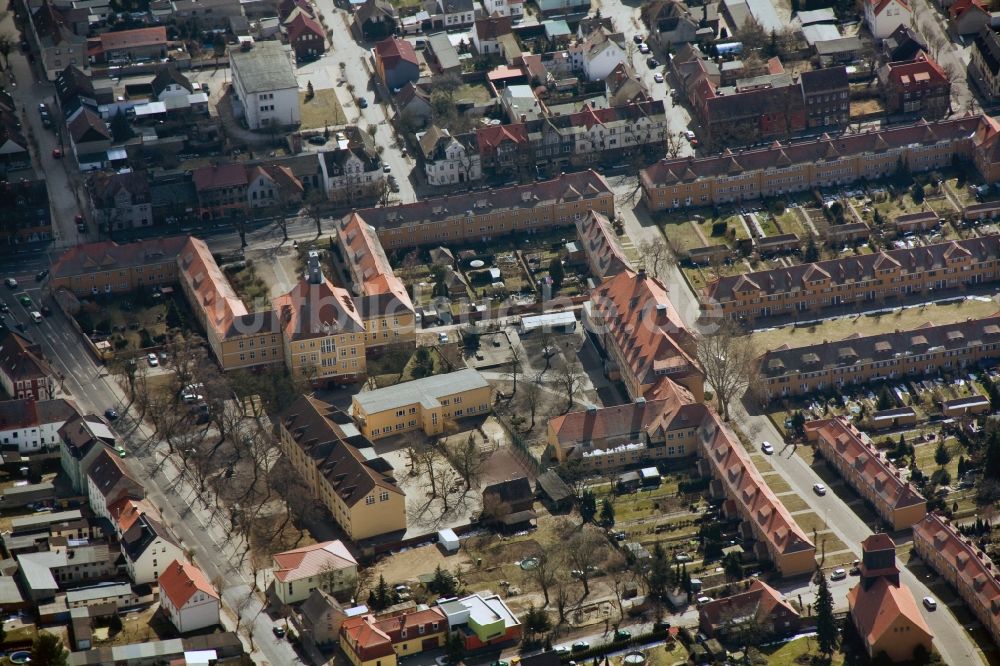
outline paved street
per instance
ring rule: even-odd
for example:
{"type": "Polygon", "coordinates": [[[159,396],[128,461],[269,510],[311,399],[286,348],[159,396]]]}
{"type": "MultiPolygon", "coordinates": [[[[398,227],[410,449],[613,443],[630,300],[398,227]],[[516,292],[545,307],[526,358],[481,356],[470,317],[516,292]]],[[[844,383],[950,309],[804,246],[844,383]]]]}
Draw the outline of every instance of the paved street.
{"type": "MultiPolygon", "coordinates": [[[[970,60],[969,47],[953,42],[947,27],[945,16],[930,0],[914,0],[913,10],[917,28],[927,40],[928,45],[932,47],[933,55],[951,79],[952,86],[951,105],[954,114],[963,114],[967,111],[978,109],[978,103],[969,89],[969,82],[966,75],[968,65],[970,60]],[[934,51],[935,46],[941,47],[934,51]]],[[[967,42],[971,44],[971,34],[967,42]]]]}

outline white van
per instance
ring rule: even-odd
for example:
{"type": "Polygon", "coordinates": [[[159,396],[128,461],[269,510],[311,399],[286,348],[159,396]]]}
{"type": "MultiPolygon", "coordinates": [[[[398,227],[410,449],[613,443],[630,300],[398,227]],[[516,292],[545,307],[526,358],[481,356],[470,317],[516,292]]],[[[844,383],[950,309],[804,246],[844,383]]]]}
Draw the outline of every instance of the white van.
{"type": "Polygon", "coordinates": [[[32,321],[37,324],[41,323],[43,318],[40,312],[36,311],[32,311],[30,314],[32,321]]]}

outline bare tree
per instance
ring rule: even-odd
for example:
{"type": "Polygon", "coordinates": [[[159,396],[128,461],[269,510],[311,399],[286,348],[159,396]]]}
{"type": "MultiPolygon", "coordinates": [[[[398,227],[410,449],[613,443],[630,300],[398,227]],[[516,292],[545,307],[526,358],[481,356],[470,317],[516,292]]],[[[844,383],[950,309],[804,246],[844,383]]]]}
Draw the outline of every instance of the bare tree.
{"type": "Polygon", "coordinates": [[[528,429],[529,433],[536,426],[536,413],[542,398],[542,390],[540,385],[535,382],[529,381],[524,386],[523,395],[525,405],[530,413],[530,423],[528,429]]]}
{"type": "Polygon", "coordinates": [[[465,484],[467,491],[472,489],[473,485],[477,485],[484,469],[486,458],[481,451],[476,441],[475,433],[470,433],[468,437],[464,442],[447,447],[448,456],[454,468],[465,484]]]}
{"type": "Polygon", "coordinates": [[[511,512],[511,505],[503,500],[498,494],[488,494],[483,499],[483,504],[481,518],[484,521],[494,525],[501,523],[511,512]]]}
{"type": "Polygon", "coordinates": [[[543,593],[544,601],[543,607],[548,606],[550,602],[550,590],[557,582],[559,573],[563,568],[563,563],[557,553],[550,552],[549,550],[543,550],[536,556],[537,566],[529,572],[529,576],[539,587],[543,593]]]}
{"type": "Polygon", "coordinates": [[[729,406],[731,401],[740,399],[755,384],[757,351],[750,337],[742,335],[738,325],[731,320],[725,318],[715,332],[700,335],[696,340],[695,355],[704,372],[706,381],[715,393],[718,410],[728,422],[730,417],[729,406]]]}
{"type": "Polygon", "coordinates": [[[571,600],[572,590],[570,582],[564,575],[560,574],[555,578],[554,585],[554,594],[556,607],[558,614],[558,624],[564,624],[566,620],[566,610],[571,600]]]}
{"type": "Polygon", "coordinates": [[[563,413],[569,412],[574,406],[576,397],[579,391],[585,375],[574,363],[567,361],[560,367],[556,373],[556,381],[561,390],[565,393],[567,403],[563,413]]]}
{"type": "Polygon", "coordinates": [[[513,384],[511,395],[510,397],[513,398],[517,391],[517,381],[521,370],[522,354],[521,350],[519,346],[511,345],[510,353],[510,357],[506,365],[506,372],[511,377],[513,384]]]}
{"type": "Polygon", "coordinates": [[[327,202],[324,192],[319,188],[313,188],[306,194],[304,209],[306,213],[315,223],[318,236],[322,234],[322,225],[323,213],[327,202]]]}
{"type": "Polygon", "coordinates": [[[667,267],[673,262],[673,255],[665,239],[661,237],[654,240],[646,240],[641,242],[638,247],[639,253],[643,260],[645,268],[648,274],[655,278],[659,279],[663,277],[667,267]]]}
{"type": "Polygon", "coordinates": [[[194,378],[197,366],[202,362],[203,358],[200,348],[200,340],[190,333],[181,331],[169,339],[166,345],[167,356],[163,363],[173,374],[178,390],[191,384],[194,378]]]}
{"type": "Polygon", "coordinates": [[[682,133],[673,133],[668,131],[665,137],[665,149],[667,156],[675,160],[679,155],[684,144],[683,135],[682,133]]]}
{"type": "Polygon", "coordinates": [[[579,578],[584,588],[584,596],[589,595],[589,580],[597,566],[604,561],[606,554],[607,540],[595,530],[585,528],[577,532],[565,544],[565,550],[568,561],[575,571],[575,575],[579,578]]]}

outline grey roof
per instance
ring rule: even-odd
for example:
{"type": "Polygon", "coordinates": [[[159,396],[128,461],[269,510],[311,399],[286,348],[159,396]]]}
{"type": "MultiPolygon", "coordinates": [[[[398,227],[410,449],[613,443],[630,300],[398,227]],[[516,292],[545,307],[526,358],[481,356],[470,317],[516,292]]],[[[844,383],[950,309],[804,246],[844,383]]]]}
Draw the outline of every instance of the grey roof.
{"type": "Polygon", "coordinates": [[[814,47],[819,55],[832,54],[859,51],[862,49],[862,41],[856,36],[853,36],[814,43],[814,47]]]}
{"type": "Polygon", "coordinates": [[[785,25],[778,16],[775,10],[771,0],[747,0],[747,4],[752,15],[758,24],[763,29],[766,34],[773,32],[781,33],[784,29],[785,25]]]}
{"type": "Polygon", "coordinates": [[[230,50],[231,67],[238,72],[239,78],[247,93],[257,93],[298,87],[289,55],[289,48],[275,41],[256,42],[254,47],[247,52],[230,50]]]}
{"type": "Polygon", "coordinates": [[[378,413],[388,410],[419,403],[428,408],[438,407],[438,398],[489,386],[485,378],[475,369],[464,369],[455,372],[428,377],[396,385],[361,393],[354,395],[354,401],[369,414],[378,413]]]}
{"type": "Polygon", "coordinates": [[[28,531],[34,528],[43,527],[66,521],[81,520],[83,516],[79,509],[58,512],[44,513],[36,515],[20,518],[16,518],[11,521],[11,531],[15,534],[28,531]]]}
{"type": "Polygon", "coordinates": [[[74,603],[101,600],[111,597],[126,596],[132,594],[132,586],[126,582],[115,583],[114,582],[96,585],[66,591],[66,601],[71,604],[74,603]]]}
{"type": "Polygon", "coordinates": [[[824,24],[812,24],[814,25],[803,26],[802,31],[803,35],[807,43],[811,46],[819,42],[829,41],[841,38],[841,33],[836,25],[824,24]]]}
{"type": "Polygon", "coordinates": [[[24,600],[16,583],[15,579],[9,576],[0,576],[0,606],[10,607],[22,603],[24,600]]]}
{"type": "Polygon", "coordinates": [[[447,70],[453,69],[459,67],[460,63],[458,53],[454,46],[452,45],[446,32],[440,32],[429,36],[427,39],[429,48],[433,53],[439,64],[442,69],[447,70]]]}
{"type": "Polygon", "coordinates": [[[802,26],[805,26],[816,23],[837,22],[835,11],[831,8],[824,8],[822,9],[798,11],[797,16],[802,26]]]}

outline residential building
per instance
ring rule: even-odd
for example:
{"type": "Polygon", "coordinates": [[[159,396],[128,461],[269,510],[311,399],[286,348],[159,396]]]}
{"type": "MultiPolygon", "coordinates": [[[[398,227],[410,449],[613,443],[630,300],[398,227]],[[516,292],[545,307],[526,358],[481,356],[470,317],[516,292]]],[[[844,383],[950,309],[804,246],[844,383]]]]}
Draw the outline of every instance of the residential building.
{"type": "Polygon", "coordinates": [[[893,664],[915,660],[918,650],[931,655],[933,634],[924,619],[909,588],[900,585],[894,542],[885,534],[879,533],[866,538],[862,545],[862,562],[859,582],[847,594],[850,617],[862,640],[869,658],[874,658],[883,653],[893,664]]]}
{"type": "Polygon", "coordinates": [[[42,355],[41,348],[16,332],[6,328],[0,335],[0,385],[6,395],[16,399],[51,400],[54,396],[56,388],[55,378],[57,374],[42,355]]]}
{"type": "Polygon", "coordinates": [[[122,173],[114,173],[100,172],[93,175],[86,181],[94,218],[108,232],[150,226],[153,222],[149,184],[146,173],[130,171],[122,173]]]}
{"type": "Polygon", "coordinates": [[[476,20],[471,33],[472,44],[479,55],[485,55],[501,52],[500,38],[505,35],[512,34],[512,21],[509,14],[501,14],[489,13],[487,16],[476,20]]]}
{"type": "Polygon", "coordinates": [[[355,542],[394,532],[404,533],[406,527],[405,495],[392,477],[392,467],[382,458],[373,453],[371,442],[362,436],[347,414],[312,397],[302,396],[292,403],[280,416],[277,432],[282,451],[310,490],[313,497],[320,501],[350,540],[355,542]]]}
{"type": "Polygon", "coordinates": [[[170,236],[120,244],[113,241],[102,241],[73,246],[62,253],[52,265],[48,279],[51,290],[66,289],[78,296],[90,297],[98,294],[123,293],[134,291],[144,287],[154,288],[177,282],[177,260],[188,236],[170,236]]]}
{"type": "Polygon", "coordinates": [[[317,274],[302,279],[287,293],[273,300],[272,304],[282,329],[285,364],[292,376],[309,381],[314,385],[344,384],[363,380],[366,376],[365,325],[350,293],[334,285],[317,270],[317,274]]]}
{"type": "Polygon", "coordinates": [[[416,85],[412,82],[407,82],[398,93],[394,94],[393,101],[399,114],[401,121],[406,123],[411,127],[415,129],[426,127],[433,117],[433,110],[430,104],[430,93],[422,86],[416,85]]]}
{"type": "Polygon", "coordinates": [[[542,15],[546,17],[578,15],[585,15],[590,9],[591,5],[590,0],[540,0],[538,3],[538,8],[542,15]]]}
{"type": "Polygon", "coordinates": [[[414,47],[411,43],[403,39],[395,37],[390,37],[374,45],[374,52],[376,73],[384,85],[391,90],[401,88],[408,82],[416,82],[420,75],[420,70],[414,47]]]}
{"type": "Polygon", "coordinates": [[[60,465],[68,477],[74,490],[82,495],[88,491],[87,472],[95,458],[106,449],[116,447],[118,441],[116,436],[105,419],[99,415],[89,414],[70,417],[57,433],[60,440],[60,465]]]}
{"type": "Polygon", "coordinates": [[[748,590],[710,601],[699,607],[699,629],[707,636],[724,640],[728,638],[738,641],[744,623],[752,623],[761,628],[767,637],[781,637],[793,635],[798,631],[800,624],[800,613],[787,601],[781,593],[759,579],[754,579],[748,590]]]}
{"type": "Polygon", "coordinates": [[[850,117],[850,96],[849,81],[846,67],[842,66],[801,72],[799,79],[807,115],[807,124],[809,128],[837,125],[847,125],[850,117]]]}
{"type": "Polygon", "coordinates": [[[464,369],[449,373],[427,377],[380,389],[358,393],[352,397],[351,414],[363,435],[373,441],[394,434],[420,430],[427,436],[438,435],[444,431],[446,422],[463,417],[485,415],[492,405],[492,386],[474,369],[464,369]]]}
{"type": "Polygon", "coordinates": [[[237,295],[216,262],[207,246],[202,240],[190,237],[177,258],[181,288],[197,319],[205,332],[207,342],[221,368],[225,371],[241,368],[259,367],[284,362],[284,347],[280,324],[269,303],[266,309],[251,312],[237,295]]]}
{"type": "Polygon", "coordinates": [[[382,246],[394,251],[400,248],[467,240],[483,241],[513,233],[534,233],[539,230],[568,225],[593,210],[608,216],[614,215],[614,194],[604,177],[592,169],[526,185],[496,189],[489,192],[473,192],[423,200],[409,204],[359,210],[353,214],[375,229],[382,246]]]}
{"type": "Polygon", "coordinates": [[[40,57],[40,64],[46,75],[47,80],[54,81],[62,70],[68,66],[77,66],[85,71],[89,71],[89,63],[86,38],[76,34],[65,15],[65,10],[57,9],[50,0],[42,0],[40,5],[29,7],[27,14],[31,30],[26,31],[40,57]]]}
{"type": "Polygon", "coordinates": [[[365,41],[375,41],[383,39],[395,33],[400,20],[396,8],[387,0],[365,0],[354,13],[354,22],[356,30],[358,30],[365,41]]]}
{"type": "Polygon", "coordinates": [[[721,203],[745,201],[789,193],[848,184],[863,178],[871,181],[894,174],[902,163],[912,172],[921,172],[949,166],[955,158],[972,157],[984,178],[1000,164],[1000,157],[991,152],[1000,126],[986,116],[967,116],[929,123],[923,121],[910,125],[895,126],[880,130],[831,137],[825,134],[816,140],[787,144],[776,142],[768,147],[734,152],[728,150],[713,156],[664,160],[640,171],[644,202],[651,211],[683,207],[716,205],[721,203]]]}
{"type": "Polygon", "coordinates": [[[886,63],[879,71],[879,79],[887,113],[910,113],[921,114],[922,118],[933,119],[943,117],[950,107],[951,84],[948,76],[937,62],[924,52],[920,52],[913,60],[886,63]]]}
{"type": "Polygon", "coordinates": [[[170,0],[168,6],[170,13],[170,18],[174,19],[180,25],[192,26],[203,29],[218,29],[229,28],[230,18],[243,16],[242,3],[235,0],[170,0]]]}
{"type": "Polygon", "coordinates": [[[185,98],[196,91],[191,81],[173,65],[167,65],[159,68],[151,84],[153,98],[159,101],[164,102],[169,99],[178,97],[185,98]]]}
{"type": "Polygon", "coordinates": [[[382,193],[386,182],[386,175],[373,138],[356,127],[350,127],[340,132],[347,138],[338,141],[338,148],[319,153],[319,162],[323,186],[328,199],[334,202],[348,202],[377,197],[382,193]]]}
{"type": "Polygon", "coordinates": [[[527,179],[536,170],[536,164],[533,145],[529,137],[526,123],[490,125],[476,129],[476,143],[479,149],[481,169],[499,178],[527,179]]]}
{"type": "Polygon", "coordinates": [[[577,233],[586,255],[591,274],[598,280],[609,278],[626,270],[635,271],[618,239],[618,236],[607,217],[592,210],[589,215],[576,220],[577,233]]]}
{"type": "Polygon", "coordinates": [[[811,575],[815,570],[816,548],[763,478],[740,441],[725,425],[716,413],[705,406],[704,417],[697,431],[701,456],[700,466],[714,478],[709,488],[713,496],[726,498],[731,501],[722,504],[726,514],[733,512],[742,520],[744,533],[754,539],[758,557],[770,559],[781,576],[811,575]]]}
{"type": "Polygon", "coordinates": [[[17,574],[27,597],[34,602],[52,601],[59,591],[69,586],[85,582],[93,582],[108,578],[115,574],[115,559],[107,544],[71,541],[61,537],[49,537],[46,550],[23,553],[16,556],[18,568],[17,574]]]}
{"type": "Polygon", "coordinates": [[[377,618],[371,614],[347,619],[341,625],[340,646],[352,666],[395,666],[400,658],[443,647],[448,633],[448,624],[444,613],[438,606],[421,610],[413,610],[399,615],[377,618]]]}
{"type": "Polygon", "coordinates": [[[0,401],[0,443],[5,450],[15,449],[23,455],[58,448],[60,441],[58,431],[71,418],[80,414],[74,402],[63,399],[36,400],[32,398],[0,401]]]}
{"type": "Polygon", "coordinates": [[[625,36],[621,33],[614,33],[600,28],[593,31],[579,44],[574,48],[579,50],[578,56],[582,62],[582,70],[588,81],[603,81],[618,66],[628,61],[625,36]]]}
{"type": "Polygon", "coordinates": [[[608,101],[608,106],[613,108],[635,103],[645,102],[652,100],[644,83],[636,74],[635,70],[626,62],[613,69],[605,79],[605,96],[608,101]]]}
{"type": "Polygon", "coordinates": [[[106,152],[111,147],[112,137],[110,130],[105,120],[95,111],[85,106],[81,106],[72,115],[67,117],[67,126],[74,157],[83,170],[102,166],[106,160],[106,152]]]}
{"type": "Polygon", "coordinates": [[[291,49],[274,41],[257,42],[249,51],[230,50],[230,64],[232,75],[232,87],[248,127],[253,130],[297,126],[300,122],[299,90],[293,67],[291,49]]]}
{"type": "Polygon", "coordinates": [[[424,0],[423,9],[427,12],[432,30],[451,30],[470,26],[474,23],[476,15],[476,6],[473,0],[424,0]]]}
{"type": "Polygon", "coordinates": [[[605,281],[592,292],[590,300],[584,303],[583,323],[596,337],[609,356],[606,369],[612,378],[620,378],[632,399],[646,398],[651,400],[668,382],[674,382],[687,389],[698,403],[703,399],[704,376],[694,357],[694,338],[684,325],[662,282],[641,270],[637,272],[626,270],[605,281]]]}
{"type": "Polygon", "coordinates": [[[668,46],[677,47],[696,40],[699,27],[698,21],[693,17],[686,3],[667,0],[658,1],[643,5],[641,14],[644,22],[649,28],[649,41],[661,50],[665,50],[668,46]]]}
{"type": "Polygon", "coordinates": [[[246,216],[249,206],[247,190],[249,183],[247,169],[243,164],[231,163],[227,164],[199,167],[193,171],[192,178],[198,198],[198,216],[205,221],[214,219],[246,216]]]}
{"type": "Polygon", "coordinates": [[[99,36],[100,44],[97,57],[100,61],[113,65],[122,65],[141,60],[164,60],[167,56],[168,42],[165,26],[155,26],[128,30],[105,32],[99,36]]]}
{"type": "Polygon", "coordinates": [[[990,9],[990,3],[983,0],[954,0],[947,10],[949,18],[949,32],[961,36],[978,34],[982,29],[991,27],[992,21],[990,9]]]}
{"type": "MultiPolygon", "coordinates": [[[[983,121],[977,128],[972,138],[973,148],[972,154],[974,163],[981,177],[987,182],[995,182],[1000,179],[1000,124],[990,116],[984,114],[983,121]]],[[[996,209],[995,204],[988,203],[984,204],[969,206],[963,209],[963,216],[969,219],[981,219],[987,216],[996,217],[996,209]]]]}
{"type": "Polygon", "coordinates": [[[66,606],[70,609],[110,605],[116,612],[141,605],[140,595],[136,594],[131,585],[126,582],[117,583],[113,582],[109,582],[66,590],[66,606]]]}
{"type": "Polygon", "coordinates": [[[874,40],[882,40],[889,36],[900,26],[913,24],[912,8],[906,0],[864,0],[864,20],[874,40]]]}
{"type": "Polygon", "coordinates": [[[326,36],[322,25],[314,18],[302,10],[297,10],[284,23],[284,27],[287,43],[291,46],[297,60],[302,61],[311,61],[323,55],[326,50],[326,36]]]}
{"type": "Polygon", "coordinates": [[[879,305],[906,301],[918,296],[994,282],[998,277],[996,256],[1000,248],[1000,235],[938,243],[917,249],[890,250],[843,260],[837,259],[797,265],[781,270],[761,271],[713,280],[704,288],[701,299],[703,311],[713,311],[732,318],[759,320],[770,316],[815,313],[826,308],[868,303],[879,305]]]}
{"type": "Polygon", "coordinates": [[[689,393],[671,382],[664,386],[660,396],[653,399],[644,399],[623,405],[573,412],[550,419],[547,426],[547,439],[560,463],[578,459],[583,469],[596,472],[610,472],[625,466],[646,465],[665,459],[689,457],[697,453],[696,429],[701,420],[701,407],[696,405],[689,393]]]}
{"type": "MultiPolygon", "coordinates": [[[[51,239],[52,231],[48,192],[45,180],[26,179],[18,182],[0,182],[0,244],[14,245],[51,239]]],[[[22,144],[18,143],[23,137],[13,129],[10,123],[4,120],[0,123],[0,161],[4,153],[14,160],[7,165],[13,170],[20,170],[29,164],[29,155],[26,141],[22,144]]]]}
{"type": "Polygon", "coordinates": [[[162,523],[147,513],[140,516],[136,522],[122,535],[120,543],[127,571],[134,585],[149,584],[157,580],[161,572],[165,571],[171,562],[187,560],[184,550],[162,523]]]}
{"type": "Polygon", "coordinates": [[[482,492],[483,506],[504,506],[508,514],[527,513],[533,513],[533,507],[535,498],[530,481],[526,476],[520,476],[487,485],[482,492]]]}
{"type": "Polygon", "coordinates": [[[414,306],[403,282],[395,275],[375,229],[363,220],[358,211],[341,221],[337,226],[337,238],[355,293],[355,304],[361,315],[365,331],[364,342],[366,355],[376,356],[391,348],[414,349],[416,342],[416,318],[414,306]]]}
{"type": "Polygon", "coordinates": [[[20,120],[14,112],[4,109],[0,109],[0,164],[3,168],[4,172],[20,170],[30,166],[30,157],[28,153],[28,142],[22,130],[20,120]]]}
{"type": "Polygon", "coordinates": [[[149,513],[155,520],[161,520],[159,513],[147,499],[138,500],[125,496],[110,505],[107,510],[109,516],[109,520],[114,528],[115,538],[120,540],[123,534],[143,515],[149,513]]]}
{"type": "Polygon", "coordinates": [[[922,520],[927,511],[926,500],[919,492],[871,441],[869,437],[843,418],[833,418],[806,423],[806,438],[815,443],[815,450],[835,469],[848,484],[871,505],[886,524],[894,531],[905,529],[922,520]]]}
{"type": "Polygon", "coordinates": [[[319,648],[331,646],[338,641],[341,627],[343,622],[350,617],[355,617],[369,613],[369,609],[363,605],[348,608],[344,608],[333,596],[317,588],[312,591],[307,599],[299,606],[297,618],[302,630],[299,634],[319,648]]]}
{"type": "Polygon", "coordinates": [[[304,186],[302,182],[292,171],[288,166],[276,165],[260,165],[248,168],[247,183],[247,192],[248,204],[251,209],[260,208],[275,208],[284,211],[301,203],[304,192],[304,186]]]}
{"type": "Polygon", "coordinates": [[[484,0],[485,16],[492,16],[496,15],[505,16],[510,16],[516,19],[522,18],[524,14],[523,0],[484,0]]]}
{"type": "Polygon", "coordinates": [[[85,471],[86,479],[86,492],[89,506],[96,516],[110,520],[109,507],[124,498],[139,500],[145,498],[145,491],[141,482],[134,477],[117,451],[102,446],[93,461],[85,471]]]}
{"type": "Polygon", "coordinates": [[[328,541],[321,543],[317,543],[273,555],[274,593],[283,604],[294,604],[305,600],[315,591],[325,592],[339,598],[347,599],[353,595],[357,580],[357,562],[341,541],[328,541]]]}
{"type": "Polygon", "coordinates": [[[182,560],[174,560],[158,576],[158,580],[160,606],[180,634],[188,633],[220,624],[220,596],[205,574],[196,566],[182,560]]]}
{"type": "Polygon", "coordinates": [[[1000,97],[1000,34],[988,27],[984,27],[976,36],[970,50],[970,65],[976,76],[972,78],[983,93],[990,98],[1000,97]]]}
{"type": "Polygon", "coordinates": [[[461,598],[448,600],[439,600],[436,607],[446,616],[450,633],[460,637],[466,650],[476,650],[502,643],[518,643],[522,637],[523,629],[520,621],[502,599],[497,595],[486,593],[469,595],[461,598]]]}
{"type": "Polygon", "coordinates": [[[913,550],[927,566],[948,583],[978,620],[995,643],[1000,645],[1000,582],[997,578],[998,569],[987,553],[980,549],[973,539],[962,534],[949,519],[936,513],[928,513],[924,519],[913,527],[913,550]]]}
{"type": "Polygon", "coordinates": [[[909,25],[904,25],[899,26],[893,33],[882,42],[882,57],[885,62],[896,62],[914,59],[920,51],[928,52],[929,48],[922,35],[909,25]]]}
{"type": "Polygon", "coordinates": [[[437,186],[467,183],[480,180],[482,176],[481,160],[476,142],[476,135],[471,133],[457,136],[452,136],[447,129],[441,129],[432,124],[425,132],[416,134],[424,160],[424,166],[428,184],[437,186]]]}
{"type": "Polygon", "coordinates": [[[517,84],[505,87],[500,93],[500,104],[510,123],[524,122],[530,120],[537,120],[545,115],[533,88],[529,85],[517,84]]]}

